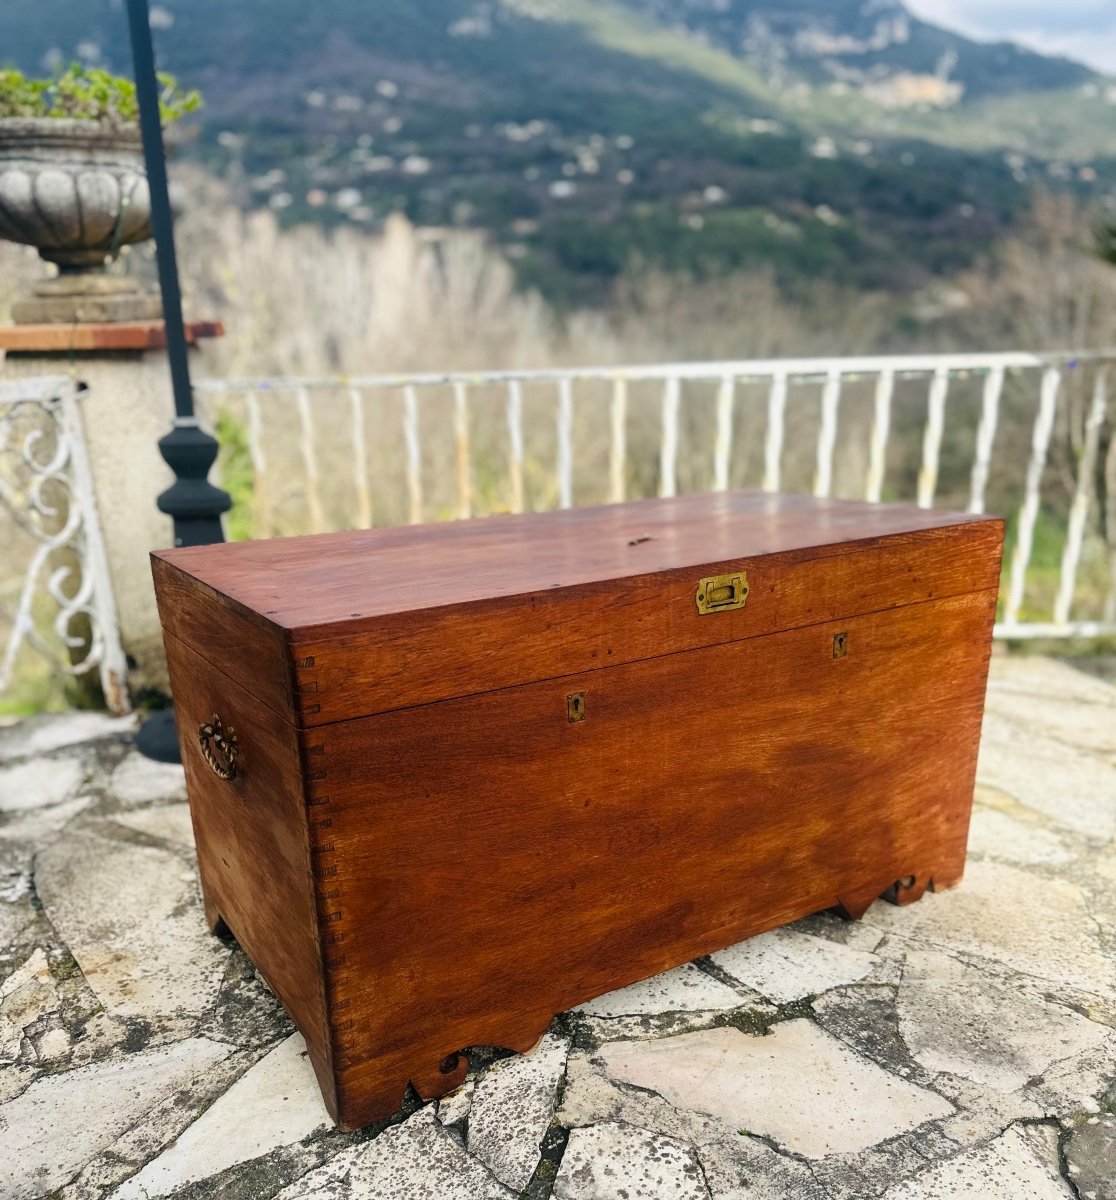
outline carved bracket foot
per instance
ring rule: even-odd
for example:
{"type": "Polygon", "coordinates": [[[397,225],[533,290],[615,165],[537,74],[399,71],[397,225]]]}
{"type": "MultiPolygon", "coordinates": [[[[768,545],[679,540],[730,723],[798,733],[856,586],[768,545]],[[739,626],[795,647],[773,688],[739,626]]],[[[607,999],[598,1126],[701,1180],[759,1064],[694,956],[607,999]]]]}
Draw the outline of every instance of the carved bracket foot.
{"type": "MultiPolygon", "coordinates": [[[[469,1061],[465,1050],[452,1051],[441,1058],[428,1058],[428,1053],[416,1050],[409,1054],[402,1052],[387,1059],[373,1059],[347,1066],[341,1071],[339,1112],[331,1113],[342,1129],[350,1130],[393,1115],[402,1105],[408,1083],[423,1100],[432,1100],[452,1091],[464,1082],[469,1068],[469,1061]],[[416,1059],[422,1059],[427,1065],[416,1066],[416,1059]]],[[[479,1046],[501,1046],[519,1053],[531,1053],[544,1037],[553,1015],[524,1019],[518,1030],[479,1030],[473,1044],[479,1046]]]]}
{"type": "Polygon", "coordinates": [[[203,894],[203,904],[207,926],[211,934],[225,941],[232,939],[233,935],[214,903],[203,894]]]}
{"type": "Polygon", "coordinates": [[[856,921],[861,919],[880,894],[878,887],[874,887],[866,891],[846,894],[838,898],[836,910],[845,920],[856,921]]]}
{"type": "Polygon", "coordinates": [[[942,892],[959,884],[962,872],[956,868],[910,874],[899,878],[886,887],[876,885],[853,891],[839,897],[836,909],[841,916],[848,920],[860,920],[876,899],[882,898],[896,905],[903,906],[920,900],[927,891],[942,892]]]}
{"type": "Polygon", "coordinates": [[[447,1056],[433,1068],[412,1073],[410,1083],[421,1098],[425,1100],[432,1100],[453,1090],[464,1082],[469,1068],[469,1061],[464,1051],[458,1051],[447,1056]]]}
{"type": "Polygon", "coordinates": [[[928,875],[909,875],[896,880],[883,894],[883,898],[894,905],[903,906],[913,903],[921,899],[931,882],[928,875]]]}

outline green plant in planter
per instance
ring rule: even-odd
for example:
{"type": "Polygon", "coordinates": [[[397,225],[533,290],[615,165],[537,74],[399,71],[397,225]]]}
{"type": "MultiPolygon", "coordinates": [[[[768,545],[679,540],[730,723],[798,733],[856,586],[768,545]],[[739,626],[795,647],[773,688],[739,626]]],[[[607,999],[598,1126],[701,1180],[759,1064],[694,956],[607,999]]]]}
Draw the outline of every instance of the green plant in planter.
{"type": "MultiPolygon", "coordinates": [[[[63,118],[94,121],[112,125],[132,124],[139,118],[134,81],[99,69],[75,64],[49,79],[31,79],[15,69],[0,69],[0,118],[21,117],[63,118]]],[[[201,97],[196,90],[182,90],[173,75],[160,72],[160,112],[164,124],[177,120],[201,107],[201,97]]]]}

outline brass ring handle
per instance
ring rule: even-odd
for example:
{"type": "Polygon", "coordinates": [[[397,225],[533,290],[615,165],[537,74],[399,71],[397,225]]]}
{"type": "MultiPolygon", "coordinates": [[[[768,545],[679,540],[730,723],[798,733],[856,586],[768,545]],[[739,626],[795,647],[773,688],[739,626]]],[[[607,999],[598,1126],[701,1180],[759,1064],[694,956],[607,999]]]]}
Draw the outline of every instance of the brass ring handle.
{"type": "Polygon", "coordinates": [[[232,780],[236,774],[236,765],[239,749],[234,729],[230,726],[225,730],[219,715],[214,714],[212,721],[203,723],[199,726],[198,733],[201,751],[205,760],[214,773],[223,780],[232,780]]]}

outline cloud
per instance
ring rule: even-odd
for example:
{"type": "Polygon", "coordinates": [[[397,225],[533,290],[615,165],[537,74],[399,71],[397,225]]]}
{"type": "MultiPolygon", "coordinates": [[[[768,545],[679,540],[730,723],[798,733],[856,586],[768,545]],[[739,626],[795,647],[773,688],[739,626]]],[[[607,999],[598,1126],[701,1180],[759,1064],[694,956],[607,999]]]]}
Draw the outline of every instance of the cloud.
{"type": "Polygon", "coordinates": [[[1116,8],[1111,0],[1060,0],[1056,5],[1047,0],[908,0],[909,6],[918,16],[982,40],[1001,39],[1014,41],[1045,54],[1059,54],[1085,62],[1097,69],[1116,75],[1116,8]]]}

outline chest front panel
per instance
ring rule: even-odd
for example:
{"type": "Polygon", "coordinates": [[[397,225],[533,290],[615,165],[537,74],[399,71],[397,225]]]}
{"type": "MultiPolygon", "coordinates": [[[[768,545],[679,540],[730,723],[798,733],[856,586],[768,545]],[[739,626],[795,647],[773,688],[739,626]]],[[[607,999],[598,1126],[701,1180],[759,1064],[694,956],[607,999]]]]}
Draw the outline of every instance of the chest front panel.
{"type": "Polygon", "coordinates": [[[330,995],[347,1019],[337,1047],[348,1074],[358,1078],[420,1042],[432,1064],[466,1045],[508,1042],[509,1028],[526,1039],[555,1012],[764,930],[911,876],[947,883],[961,872],[973,784],[994,593],[980,593],[343,723],[305,733],[321,773],[309,791],[325,824],[315,859],[335,894],[329,925],[345,955],[332,975],[330,995]]]}

